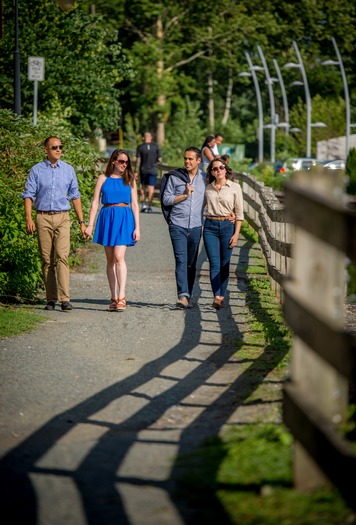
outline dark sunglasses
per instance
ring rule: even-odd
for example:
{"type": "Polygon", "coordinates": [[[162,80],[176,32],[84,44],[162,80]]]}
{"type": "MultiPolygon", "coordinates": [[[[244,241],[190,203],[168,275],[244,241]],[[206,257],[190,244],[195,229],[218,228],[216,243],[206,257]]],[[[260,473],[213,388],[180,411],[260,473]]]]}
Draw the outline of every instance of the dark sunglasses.
{"type": "Polygon", "coordinates": [[[211,168],[213,169],[210,171],[215,172],[216,172],[220,170],[221,171],[225,169],[226,169],[226,167],[222,165],[221,165],[218,167],[211,168]]]}
{"type": "Polygon", "coordinates": [[[118,163],[122,165],[127,164],[128,164],[128,161],[126,160],[120,159],[116,159],[118,163]]]}
{"type": "Polygon", "coordinates": [[[51,150],[55,150],[59,149],[62,150],[63,148],[63,146],[61,145],[54,145],[56,146],[51,146],[51,150]]]}

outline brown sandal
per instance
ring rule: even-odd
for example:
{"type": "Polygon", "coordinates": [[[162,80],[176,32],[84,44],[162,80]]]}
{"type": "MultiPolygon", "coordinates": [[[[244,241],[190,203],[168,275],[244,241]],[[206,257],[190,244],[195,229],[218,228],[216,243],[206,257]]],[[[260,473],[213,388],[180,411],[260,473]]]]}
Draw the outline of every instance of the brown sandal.
{"type": "Polygon", "coordinates": [[[116,299],[112,299],[111,297],[111,301],[109,305],[109,311],[117,311],[118,309],[118,300],[116,299]]]}
{"type": "Polygon", "coordinates": [[[122,311],[126,309],[126,299],[124,296],[123,298],[119,298],[117,301],[117,309],[118,311],[122,311]]]}
{"type": "Polygon", "coordinates": [[[214,300],[212,304],[213,308],[217,309],[221,309],[224,308],[224,298],[220,298],[214,297],[214,300]]]}

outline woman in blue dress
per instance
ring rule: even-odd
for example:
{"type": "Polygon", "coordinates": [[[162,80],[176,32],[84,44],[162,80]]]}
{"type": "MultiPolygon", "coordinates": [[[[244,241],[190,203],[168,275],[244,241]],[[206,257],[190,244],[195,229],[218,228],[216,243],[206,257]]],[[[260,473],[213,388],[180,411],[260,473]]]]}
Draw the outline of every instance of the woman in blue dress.
{"type": "Polygon", "coordinates": [[[108,163],[105,173],[99,175],[95,188],[89,216],[89,223],[84,234],[88,239],[92,234],[100,200],[102,204],[96,223],[93,242],[104,246],[107,262],[107,274],[111,295],[109,311],[122,311],[126,309],[126,293],[127,269],[125,258],[126,247],[135,245],[140,238],[139,211],[136,183],[129,156],[123,149],[116,149],[112,154],[108,163]]]}

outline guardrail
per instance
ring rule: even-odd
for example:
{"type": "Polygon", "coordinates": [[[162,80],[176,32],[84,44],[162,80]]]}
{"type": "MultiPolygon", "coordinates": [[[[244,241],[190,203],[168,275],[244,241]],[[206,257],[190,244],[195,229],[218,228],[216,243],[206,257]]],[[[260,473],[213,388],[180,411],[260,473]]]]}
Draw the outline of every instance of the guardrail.
{"type": "MultiPolygon", "coordinates": [[[[341,177],[330,171],[301,173],[295,180],[286,183],[285,204],[281,203],[271,188],[266,187],[252,176],[244,173],[235,173],[235,179],[239,180],[243,191],[246,219],[259,236],[272,286],[277,296],[283,297],[284,318],[294,332],[290,373],[290,378],[283,390],[283,419],[295,438],[293,473],[295,487],[302,491],[308,491],[331,481],[338,489],[350,507],[356,510],[356,455],[342,432],[342,426],[346,421],[349,402],[350,385],[356,386],[356,336],[345,329],[345,269],[347,259],[356,264],[356,214],[349,202],[346,207],[341,177]]],[[[162,166],[163,173],[174,167],[162,166]]]]}

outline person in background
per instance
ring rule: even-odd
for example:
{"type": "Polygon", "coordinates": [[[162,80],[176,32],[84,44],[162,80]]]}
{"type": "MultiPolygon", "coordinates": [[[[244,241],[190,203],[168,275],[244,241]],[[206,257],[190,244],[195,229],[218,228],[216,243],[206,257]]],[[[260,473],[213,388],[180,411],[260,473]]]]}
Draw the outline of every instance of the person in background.
{"type": "Polygon", "coordinates": [[[123,149],[115,149],[112,154],[107,166],[105,173],[100,174],[97,180],[89,216],[89,223],[84,233],[87,239],[92,235],[99,203],[101,198],[102,205],[97,219],[93,242],[104,246],[107,263],[107,275],[111,296],[109,311],[122,311],[126,309],[126,294],[127,270],[125,255],[127,246],[134,246],[140,238],[139,211],[136,183],[129,156],[123,149]]]}
{"type": "Polygon", "coordinates": [[[214,137],[215,139],[215,143],[213,147],[213,153],[215,157],[216,158],[220,158],[220,155],[218,147],[222,144],[223,140],[223,136],[219,133],[215,133],[214,137]]]}
{"type": "Polygon", "coordinates": [[[201,151],[201,162],[199,166],[201,170],[205,171],[208,166],[210,162],[210,161],[214,159],[214,155],[213,148],[215,144],[215,139],[214,135],[210,135],[208,136],[207,136],[202,146],[201,151]]]}
{"type": "Polygon", "coordinates": [[[175,258],[175,271],[178,299],[176,306],[184,309],[192,307],[192,295],[196,272],[196,265],[202,228],[204,196],[206,185],[206,174],[199,169],[199,164],[201,160],[201,153],[199,149],[193,146],[186,149],[184,155],[184,167],[167,173],[168,179],[162,193],[162,203],[172,208],[168,219],[169,231],[175,258]]]}
{"type": "Polygon", "coordinates": [[[230,262],[233,248],[237,245],[241,224],[244,219],[243,208],[243,197],[240,185],[232,180],[232,170],[223,159],[214,159],[209,165],[207,171],[208,183],[205,194],[205,218],[203,234],[204,244],[210,265],[210,282],[214,297],[212,305],[216,310],[224,307],[224,297],[228,286],[230,262]]]}
{"type": "Polygon", "coordinates": [[[229,165],[230,163],[230,155],[226,154],[224,154],[219,157],[229,165]]]}
{"type": "Polygon", "coordinates": [[[162,156],[158,145],[152,142],[152,134],[149,132],[145,132],[143,136],[143,143],[138,146],[136,153],[136,167],[135,174],[136,178],[140,173],[140,188],[141,212],[145,212],[152,213],[152,203],[154,194],[154,190],[157,183],[157,163],[162,162],[162,156]]]}
{"type": "Polygon", "coordinates": [[[24,200],[27,234],[33,234],[37,229],[37,235],[47,302],[45,310],[55,310],[57,299],[61,304],[61,308],[65,313],[73,309],[70,300],[70,276],[68,259],[70,250],[70,219],[69,212],[71,200],[73,205],[83,235],[84,235],[85,225],[83,218],[82,207],[77,178],[72,166],[61,160],[62,150],[61,140],[55,136],[50,136],[44,142],[44,148],[47,158],[34,166],[30,171],[25,185],[25,189],[21,196],[24,200]],[[32,216],[32,203],[36,211],[36,221],[34,222],[32,216]]]}

